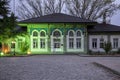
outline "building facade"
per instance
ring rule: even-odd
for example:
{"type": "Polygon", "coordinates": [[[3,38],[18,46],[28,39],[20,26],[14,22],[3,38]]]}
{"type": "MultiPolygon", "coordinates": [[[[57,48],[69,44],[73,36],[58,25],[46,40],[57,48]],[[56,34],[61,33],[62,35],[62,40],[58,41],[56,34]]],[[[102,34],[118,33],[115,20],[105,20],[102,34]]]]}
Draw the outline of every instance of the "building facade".
{"type": "MultiPolygon", "coordinates": [[[[41,24],[29,24],[27,27],[28,33],[30,37],[29,38],[29,43],[30,47],[29,48],[31,52],[31,53],[36,54],[40,53],[47,54],[51,54],[51,53],[55,54],[59,53],[57,54],[72,53],[86,53],[86,50],[88,49],[84,48],[88,46],[86,45],[85,44],[86,40],[87,42],[85,34],[86,30],[86,25],[80,25],[82,24],[74,25],[71,23],[65,23],[67,24],[63,23],[43,23],[41,24]]],[[[22,41],[25,41],[23,40],[22,39],[21,37],[21,40],[22,41]]],[[[25,23],[24,27],[26,25],[25,23]]]]}
{"type": "MultiPolygon", "coordinates": [[[[32,54],[65,54],[69,53],[76,54],[85,54],[89,52],[89,50],[96,52],[101,51],[99,52],[104,52],[103,48],[102,47],[104,42],[110,41],[111,42],[113,47],[113,51],[116,51],[119,47],[120,49],[120,28],[117,26],[105,24],[106,25],[100,24],[99,24],[95,22],[77,17],[72,16],[60,13],[57,13],[53,14],[42,16],[38,18],[34,18],[25,20],[19,22],[20,29],[28,33],[23,35],[19,35],[14,39],[14,43],[11,39],[11,41],[12,42],[8,43],[9,49],[9,51],[14,51],[18,53],[20,53],[24,50],[26,50],[26,52],[28,52],[32,54]],[[109,29],[112,28],[114,29],[109,29]]],[[[3,50],[4,52],[4,49],[3,50]]]]}
{"type": "Polygon", "coordinates": [[[112,46],[112,51],[115,52],[120,48],[120,27],[118,26],[108,24],[104,23],[102,24],[98,24],[93,27],[94,28],[88,29],[89,37],[89,50],[93,51],[94,52],[104,52],[103,48],[104,42],[110,42],[112,46]]]}

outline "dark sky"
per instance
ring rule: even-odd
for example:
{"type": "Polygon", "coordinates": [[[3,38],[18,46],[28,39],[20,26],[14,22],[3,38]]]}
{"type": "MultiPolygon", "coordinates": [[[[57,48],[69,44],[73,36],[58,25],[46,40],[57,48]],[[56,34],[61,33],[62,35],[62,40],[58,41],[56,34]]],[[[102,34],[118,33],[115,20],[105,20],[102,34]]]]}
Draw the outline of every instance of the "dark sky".
{"type": "MultiPolygon", "coordinates": [[[[114,13],[114,17],[113,15],[111,22],[112,24],[119,25],[120,27],[120,11],[117,11],[115,15],[114,13]]],[[[120,0],[116,0],[116,4],[120,4],[120,0]]]]}
{"type": "MultiPolygon", "coordinates": [[[[117,11],[116,14],[114,14],[111,20],[111,24],[117,25],[120,26],[120,11],[117,11]]],[[[116,0],[116,4],[120,4],[120,0],[116,0]]],[[[13,5],[11,0],[11,7],[13,11],[13,5]]],[[[16,6],[18,4],[17,1],[19,0],[16,0],[16,6]]]]}

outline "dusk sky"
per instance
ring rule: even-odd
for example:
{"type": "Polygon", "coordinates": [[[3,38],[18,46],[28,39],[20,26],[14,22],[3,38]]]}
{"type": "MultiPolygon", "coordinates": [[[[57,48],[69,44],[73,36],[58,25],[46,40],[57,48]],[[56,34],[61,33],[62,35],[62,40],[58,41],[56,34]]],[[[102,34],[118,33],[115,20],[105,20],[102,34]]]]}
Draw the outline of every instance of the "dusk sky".
{"type": "MultiPolygon", "coordinates": [[[[111,24],[112,24],[120,26],[120,10],[116,12],[113,16],[111,20],[111,24]]],[[[120,0],[116,0],[116,4],[120,4],[120,0]]],[[[16,6],[18,4],[17,1],[17,0],[16,1],[16,6]]],[[[12,7],[11,5],[12,11],[13,9],[13,5],[12,7]]],[[[12,5],[12,1],[11,4],[12,5]]]]}
{"type": "MultiPolygon", "coordinates": [[[[114,14],[113,18],[112,16],[111,24],[118,25],[120,26],[120,10],[115,13],[117,14],[114,14]]],[[[116,3],[119,4],[120,4],[120,0],[116,0],[116,3]]]]}

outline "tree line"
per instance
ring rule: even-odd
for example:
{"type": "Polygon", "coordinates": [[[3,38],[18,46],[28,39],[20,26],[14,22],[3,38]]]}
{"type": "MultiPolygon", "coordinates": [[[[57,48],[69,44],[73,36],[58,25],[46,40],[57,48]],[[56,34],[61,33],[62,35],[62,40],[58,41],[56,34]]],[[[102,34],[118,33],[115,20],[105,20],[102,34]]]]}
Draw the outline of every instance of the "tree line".
{"type": "MultiPolygon", "coordinates": [[[[107,22],[107,21],[109,22],[112,15],[119,9],[120,9],[120,5],[116,4],[115,3],[116,0],[17,0],[17,4],[18,4],[16,9],[17,9],[16,11],[18,15],[17,16],[20,20],[25,19],[31,18],[38,17],[49,14],[56,13],[64,13],[79,17],[95,21],[99,20],[107,22]]],[[[0,0],[0,42],[7,38],[9,38],[15,35],[14,31],[16,27],[16,18],[12,12],[9,4],[11,0],[0,0]]]]}
{"type": "Polygon", "coordinates": [[[119,5],[114,2],[117,0],[19,0],[19,5],[17,6],[17,10],[19,18],[22,19],[26,19],[35,17],[39,17],[45,15],[55,13],[64,13],[79,17],[95,21],[103,21],[110,22],[110,20],[113,15],[119,8],[120,10],[120,5],[119,5]],[[107,19],[104,19],[105,18],[107,19]]]}

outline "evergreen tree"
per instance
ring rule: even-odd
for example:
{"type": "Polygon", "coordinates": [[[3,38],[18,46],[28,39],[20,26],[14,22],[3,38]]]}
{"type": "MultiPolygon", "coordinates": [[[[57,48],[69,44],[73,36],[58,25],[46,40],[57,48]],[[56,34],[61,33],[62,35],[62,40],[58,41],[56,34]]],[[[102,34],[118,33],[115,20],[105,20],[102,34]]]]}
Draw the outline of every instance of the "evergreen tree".
{"type": "Polygon", "coordinates": [[[8,0],[0,0],[0,16],[2,17],[7,16],[8,12],[9,14],[9,10],[8,3],[9,3],[8,0]]]}
{"type": "Polygon", "coordinates": [[[7,0],[0,0],[0,42],[5,43],[6,43],[5,39],[6,40],[12,37],[14,33],[14,31],[16,24],[16,19],[13,13],[10,14],[9,5],[8,3],[10,2],[7,0]]]}

